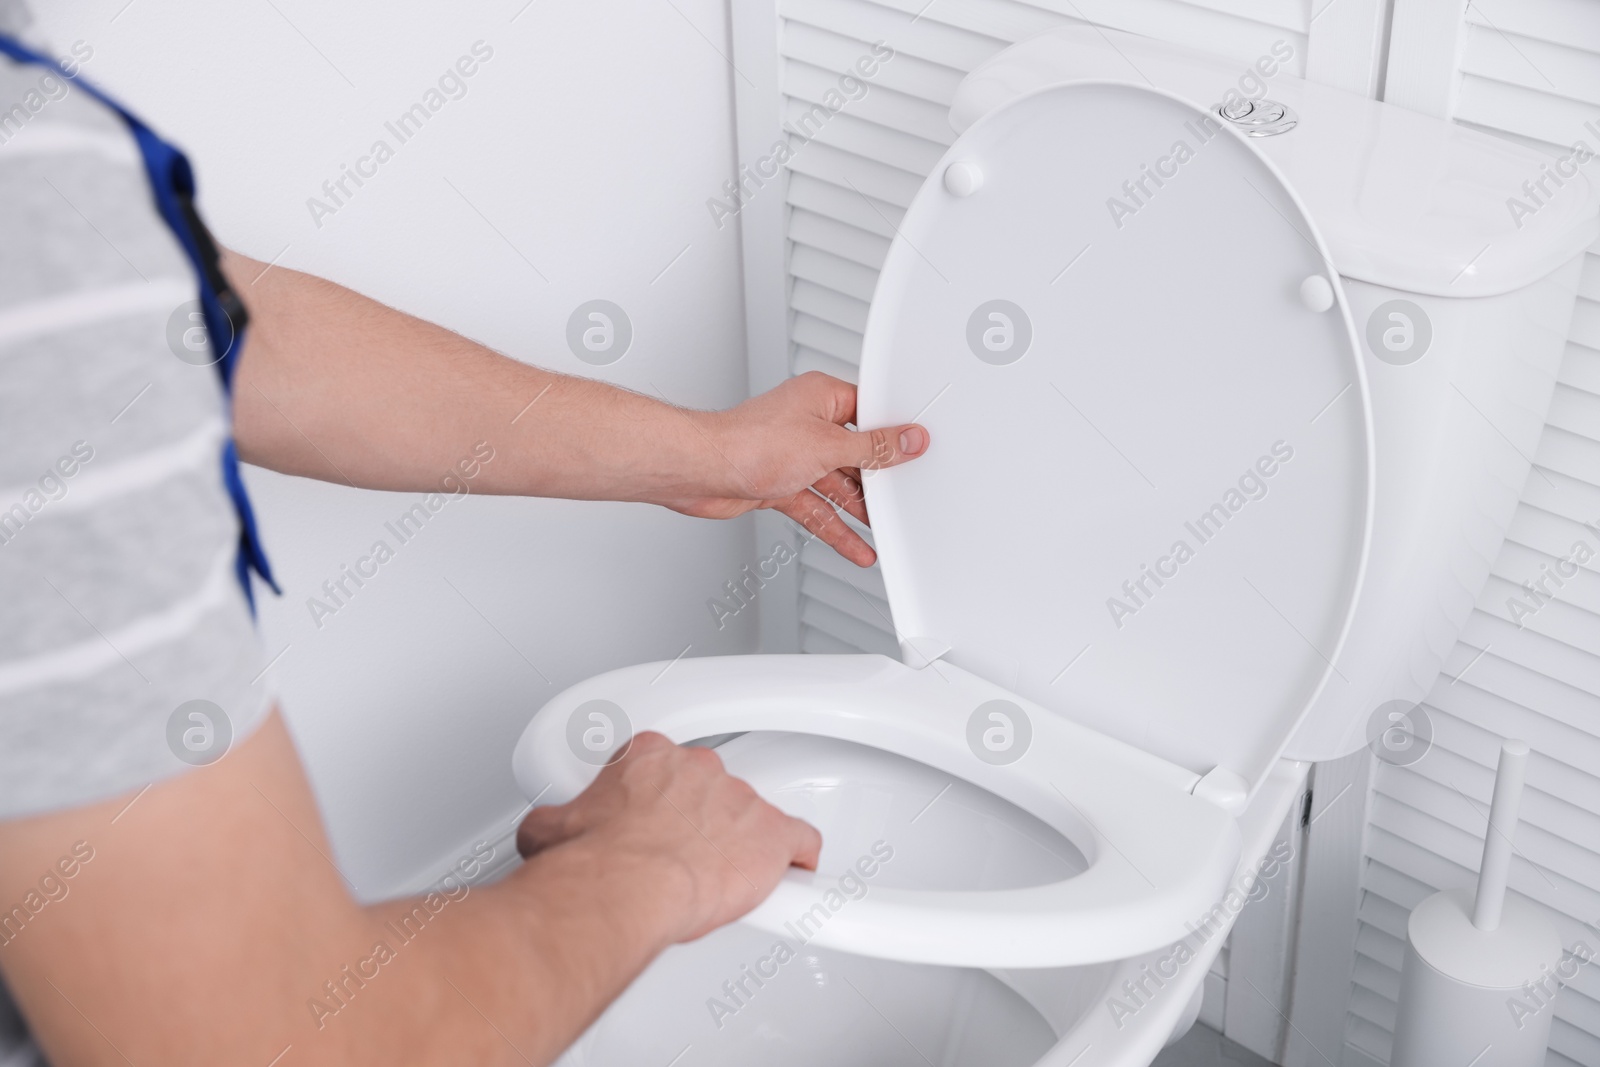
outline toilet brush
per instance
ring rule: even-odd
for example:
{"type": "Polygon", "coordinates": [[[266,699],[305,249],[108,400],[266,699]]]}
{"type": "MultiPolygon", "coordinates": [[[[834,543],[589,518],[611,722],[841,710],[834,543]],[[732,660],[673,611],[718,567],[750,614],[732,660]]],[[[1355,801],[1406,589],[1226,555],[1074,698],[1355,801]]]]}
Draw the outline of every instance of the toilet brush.
{"type": "Polygon", "coordinates": [[[1505,895],[1529,747],[1522,741],[1507,741],[1502,745],[1476,894],[1461,889],[1437,893],[1418,904],[1409,917],[1391,1067],[1537,1067],[1544,1064],[1563,950],[1556,927],[1538,906],[1505,895]]]}

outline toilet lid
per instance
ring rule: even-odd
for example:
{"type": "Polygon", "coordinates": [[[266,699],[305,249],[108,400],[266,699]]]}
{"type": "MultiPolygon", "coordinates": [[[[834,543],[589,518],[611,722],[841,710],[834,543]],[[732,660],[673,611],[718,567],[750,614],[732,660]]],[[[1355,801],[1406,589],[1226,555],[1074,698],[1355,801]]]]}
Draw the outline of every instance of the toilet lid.
{"type": "Polygon", "coordinates": [[[930,451],[916,462],[866,475],[867,496],[895,626],[908,663],[944,658],[1068,717],[1201,774],[1221,768],[1259,785],[1336,666],[1364,570],[1373,493],[1370,400],[1344,296],[1317,230],[1277,171],[1244,139],[1185,101],[1135,85],[1085,82],[1039,90],[991,113],[958,138],[899,221],[870,312],[861,358],[859,422],[867,427],[919,420],[932,434],[930,451]]]}

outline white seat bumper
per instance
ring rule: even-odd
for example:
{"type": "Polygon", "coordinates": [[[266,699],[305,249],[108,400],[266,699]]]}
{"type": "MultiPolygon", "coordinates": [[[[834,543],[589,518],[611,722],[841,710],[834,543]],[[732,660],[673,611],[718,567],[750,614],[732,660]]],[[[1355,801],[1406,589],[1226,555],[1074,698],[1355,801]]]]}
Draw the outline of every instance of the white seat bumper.
{"type": "MultiPolygon", "coordinates": [[[[813,940],[841,950],[911,962],[980,967],[1060,967],[1124,959],[1174,943],[1216,904],[1238,860],[1242,840],[1235,818],[1191,792],[1199,776],[1071,722],[946,662],[915,670],[881,655],[771,655],[720,657],[638,665],[596,676],[562,691],[538,712],[517,743],[512,763],[520,788],[543,804],[564,803],[585,788],[600,770],[569,747],[569,721],[580,706],[592,700],[610,700],[624,711],[634,732],[655,730],[678,742],[745,730],[782,731],[838,738],[904,756],[980,786],[1034,815],[1075,844],[1090,865],[1082,874],[1053,884],[991,891],[928,891],[882,887],[833,917],[813,940]],[[980,704],[1004,699],[1024,711],[1032,737],[1021,757],[1003,766],[986,762],[969,745],[969,723],[980,704]]],[[[831,877],[794,870],[745,921],[778,934],[836,885],[831,877]]]]}

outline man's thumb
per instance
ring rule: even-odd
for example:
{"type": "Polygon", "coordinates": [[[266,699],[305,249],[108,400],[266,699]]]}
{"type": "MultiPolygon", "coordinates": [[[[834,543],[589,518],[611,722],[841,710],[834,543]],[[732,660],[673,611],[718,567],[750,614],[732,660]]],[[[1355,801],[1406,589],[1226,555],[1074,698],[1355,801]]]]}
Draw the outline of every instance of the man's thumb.
{"type": "Polygon", "coordinates": [[[887,468],[917,457],[927,450],[930,438],[928,432],[918,424],[907,424],[902,426],[852,432],[846,447],[848,454],[839,465],[869,470],[887,468]]]}

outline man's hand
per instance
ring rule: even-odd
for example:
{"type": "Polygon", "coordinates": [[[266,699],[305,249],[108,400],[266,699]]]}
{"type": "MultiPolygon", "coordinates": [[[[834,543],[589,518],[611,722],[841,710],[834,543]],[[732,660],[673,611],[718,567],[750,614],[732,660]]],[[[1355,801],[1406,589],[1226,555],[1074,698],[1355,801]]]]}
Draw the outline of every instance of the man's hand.
{"type": "Polygon", "coordinates": [[[666,506],[695,517],[728,518],[759,508],[771,508],[793,519],[859,566],[870,566],[876,558],[872,548],[838,516],[829,501],[863,523],[868,523],[860,471],[886,468],[921,455],[930,444],[926,429],[914,424],[862,431],[845,428],[856,419],[856,387],[820,372],[808,372],[727,411],[697,415],[708,442],[717,454],[705,481],[714,488],[705,496],[659,501],[666,506]]]}
{"type": "Polygon", "coordinates": [[[534,809],[521,824],[516,840],[519,851],[530,859],[554,849],[593,848],[598,861],[658,888],[659,917],[666,943],[692,940],[743,916],[768,896],[790,865],[814,870],[822,842],[819,833],[806,822],[789,817],[760,798],[748,784],[727,774],[715,752],[704,748],[681,748],[655,732],[635,736],[623,757],[606,766],[588,789],[569,804],[534,809]]]}

